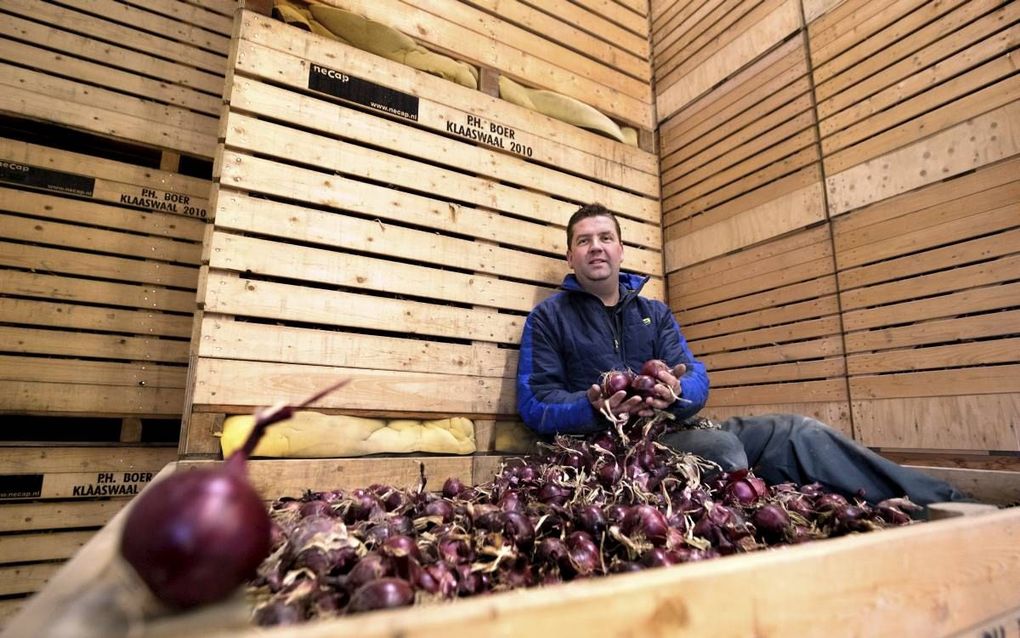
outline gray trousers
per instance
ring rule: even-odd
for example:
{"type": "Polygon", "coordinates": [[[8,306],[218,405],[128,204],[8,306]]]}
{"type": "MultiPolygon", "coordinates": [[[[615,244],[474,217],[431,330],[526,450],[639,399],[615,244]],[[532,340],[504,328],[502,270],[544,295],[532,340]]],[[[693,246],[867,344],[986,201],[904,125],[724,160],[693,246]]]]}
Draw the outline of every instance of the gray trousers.
{"type": "Polygon", "coordinates": [[[888,498],[907,496],[920,506],[939,501],[971,500],[947,483],[916,470],[898,465],[812,418],[790,414],[773,414],[751,417],[733,417],[721,423],[720,429],[695,429],[667,433],[659,440],[674,449],[696,454],[719,464],[725,472],[749,467],[770,485],[789,481],[801,485],[818,481],[828,489],[850,497],[863,495],[863,499],[873,504],[888,498]]]}

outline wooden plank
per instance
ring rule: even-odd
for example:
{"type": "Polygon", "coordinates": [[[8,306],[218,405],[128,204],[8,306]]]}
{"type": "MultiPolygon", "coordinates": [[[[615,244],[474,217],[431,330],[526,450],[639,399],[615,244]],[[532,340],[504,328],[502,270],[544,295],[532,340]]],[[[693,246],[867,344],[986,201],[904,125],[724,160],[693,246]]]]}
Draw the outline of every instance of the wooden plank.
{"type": "Polygon", "coordinates": [[[985,311],[1005,309],[1014,307],[1020,291],[1020,283],[996,285],[946,294],[933,298],[888,305],[874,309],[846,310],[843,315],[844,326],[847,332],[889,325],[891,317],[895,319],[895,323],[903,323],[913,321],[923,321],[985,311]]]}
{"type": "Polygon", "coordinates": [[[730,335],[693,340],[689,344],[700,353],[711,353],[764,345],[775,345],[784,342],[841,334],[841,326],[838,315],[799,322],[792,324],[763,328],[730,335]]]}
{"type": "Polygon", "coordinates": [[[402,334],[430,335],[504,343],[518,343],[525,317],[498,313],[494,310],[458,308],[444,305],[308,287],[230,277],[218,272],[211,272],[204,297],[206,312],[229,314],[275,320],[390,331],[402,334]]]}
{"type": "MultiPolygon", "coordinates": [[[[512,128],[519,134],[526,131],[540,139],[553,141],[598,157],[612,158],[645,173],[658,175],[658,158],[654,154],[618,142],[470,89],[327,39],[311,37],[297,29],[280,29],[275,21],[247,11],[241,15],[241,40],[235,65],[243,74],[284,83],[289,86],[308,88],[308,61],[361,78],[372,78],[372,82],[419,97],[419,121],[422,125],[442,131],[447,129],[446,120],[465,124],[467,114],[512,128]],[[286,54],[273,56],[275,62],[269,66],[261,66],[257,63],[265,54],[259,52],[260,47],[286,54]],[[287,58],[297,58],[297,66],[287,58]],[[433,104],[447,107],[434,109],[433,104]]],[[[522,140],[537,150],[539,145],[522,140]]]]}
{"type": "Polygon", "coordinates": [[[776,403],[757,405],[740,405],[728,406],[714,405],[710,397],[709,404],[699,413],[718,422],[733,417],[766,414],[798,414],[813,418],[841,432],[847,436],[852,438],[852,429],[849,405],[846,401],[836,402],[794,403],[776,403]]]}
{"type": "MultiPolygon", "coordinates": [[[[984,503],[1008,506],[1016,506],[1020,497],[1020,472],[1011,471],[980,470],[922,466],[917,468],[926,473],[949,482],[958,488],[984,503]]],[[[1020,622],[1016,626],[1020,630],[1020,622]]]]}
{"type": "MultiPolygon", "coordinates": [[[[182,367],[162,366],[150,364],[26,357],[0,355],[0,364],[18,367],[7,367],[4,372],[0,372],[0,379],[16,381],[21,380],[52,383],[179,388],[185,388],[186,369],[182,367]]],[[[112,356],[116,354],[103,352],[100,356],[112,356]]]]}
{"type": "Polygon", "coordinates": [[[190,338],[193,319],[192,315],[183,315],[112,308],[105,308],[40,300],[5,298],[0,298],[0,322],[58,328],[141,334],[164,337],[190,338]]]}
{"type": "Polygon", "coordinates": [[[794,398],[802,402],[845,402],[848,398],[845,379],[831,379],[827,380],[810,381],[718,388],[712,390],[712,405],[725,406],[738,406],[785,403],[794,398]]]}
{"type": "Polygon", "coordinates": [[[706,336],[717,335],[749,330],[768,325],[774,325],[807,319],[811,319],[840,313],[836,294],[787,305],[770,307],[747,313],[711,320],[697,324],[685,323],[683,333],[688,340],[695,340],[706,336]]]}
{"type": "MultiPolygon", "coordinates": [[[[649,76],[648,61],[651,56],[650,47],[646,32],[635,33],[620,26],[608,19],[581,6],[565,0],[544,0],[540,2],[533,0],[525,0],[524,4],[540,11],[544,11],[560,19],[560,24],[565,23],[607,42],[644,61],[649,76]]],[[[545,34],[555,39],[562,30],[558,23],[555,28],[545,28],[545,34]]],[[[576,48],[583,52],[589,50],[582,40],[576,48]]],[[[642,5],[641,0],[635,0],[631,5],[642,5]]],[[[521,19],[529,18],[526,14],[521,19]]]]}
{"type": "Polygon", "coordinates": [[[59,563],[37,563],[10,567],[0,567],[0,596],[38,592],[56,572],[60,565],[59,563]]]}
{"type": "Polygon", "coordinates": [[[859,441],[865,445],[887,447],[986,451],[991,450],[1020,451],[1020,440],[1016,425],[1020,416],[1020,394],[976,394],[966,391],[938,396],[912,397],[907,396],[872,400],[859,397],[852,389],[853,420],[859,441]]]}
{"type": "Polygon", "coordinates": [[[991,341],[913,348],[906,350],[887,350],[877,353],[847,355],[847,366],[850,375],[865,375],[892,372],[988,365],[1014,362],[1020,345],[1020,338],[1002,338],[991,341]]]}
{"type": "Polygon", "coordinates": [[[8,352],[32,354],[46,354],[73,357],[98,357],[126,360],[183,363],[187,362],[187,342],[138,336],[108,335],[56,330],[32,329],[21,327],[0,326],[0,338],[7,346],[3,349],[8,352]]]}
{"type": "Polygon", "coordinates": [[[16,616],[24,606],[28,597],[18,596],[16,597],[10,597],[0,600],[0,629],[8,625],[12,618],[16,616]]]}
{"type": "Polygon", "coordinates": [[[806,22],[810,24],[823,16],[834,7],[839,5],[846,0],[803,0],[802,3],[804,8],[805,18],[806,22]]]}
{"type": "Polygon", "coordinates": [[[45,529],[97,527],[104,525],[127,503],[129,499],[113,499],[109,500],[33,503],[13,503],[0,505],[0,532],[21,532],[45,529]]]}
{"type": "Polygon", "coordinates": [[[184,288],[194,288],[197,280],[197,268],[159,262],[119,257],[0,241],[0,264],[11,267],[43,270],[40,265],[45,266],[45,271],[53,273],[99,277],[142,284],[151,284],[184,288]]]}
{"type": "MultiPolygon", "coordinates": [[[[773,297],[754,292],[760,290],[770,290],[823,277],[833,271],[831,258],[822,258],[801,263],[802,270],[756,275],[748,272],[745,280],[723,285],[713,291],[682,293],[679,298],[681,305],[677,310],[684,310],[727,299],[731,299],[745,295],[761,295],[754,298],[756,302],[772,299],[780,303],[801,298],[800,294],[816,288],[812,284],[796,289],[796,294],[773,293],[773,297]]],[[[733,314],[745,311],[749,307],[761,307],[757,304],[745,304],[746,300],[736,300],[738,305],[733,307],[733,314]]],[[[822,294],[828,294],[833,290],[825,286],[822,294]]]]}
{"type": "Polygon", "coordinates": [[[221,34],[228,38],[230,37],[233,25],[233,21],[230,16],[237,7],[237,2],[226,1],[220,3],[220,13],[216,13],[214,8],[204,8],[183,2],[166,3],[159,0],[130,0],[130,4],[143,8],[151,12],[162,14],[176,22],[199,26],[206,30],[221,34]]]}
{"type": "Polygon", "coordinates": [[[647,11],[638,0],[623,0],[622,2],[610,0],[577,0],[578,4],[586,8],[591,12],[603,16],[637,34],[646,35],[648,30],[647,11]]]}
{"type": "Polygon", "coordinates": [[[742,313],[781,307],[788,304],[811,300],[827,296],[836,291],[836,281],[834,276],[827,276],[735,299],[730,299],[688,310],[678,310],[677,315],[683,324],[694,324],[730,316],[738,316],[742,313]]]}
{"type": "MultiPolygon", "coordinates": [[[[533,218],[541,214],[536,212],[549,205],[548,198],[538,194],[467,175],[398,156],[393,154],[339,141],[328,140],[317,135],[250,118],[231,112],[224,123],[228,147],[296,162],[300,161],[338,174],[416,189],[433,196],[449,198],[533,218]]],[[[515,173],[528,173],[522,187],[549,189],[552,194],[570,197],[579,202],[604,201],[607,207],[648,222],[658,221],[659,209],[654,201],[539,168],[523,161],[507,158],[507,175],[501,175],[504,162],[491,152],[484,152],[496,163],[492,170],[507,182],[515,178],[515,173]]],[[[474,171],[482,171],[484,164],[478,163],[474,171]]],[[[470,157],[472,148],[463,150],[470,157]]]]}
{"type": "Polygon", "coordinates": [[[69,0],[66,4],[81,11],[121,22],[139,30],[160,34],[164,37],[175,42],[179,46],[183,44],[210,51],[216,51],[225,54],[229,49],[229,35],[211,32],[188,23],[176,17],[165,17],[150,11],[143,10],[115,0],[69,0]]]}
{"type": "Polygon", "coordinates": [[[888,7],[879,8],[870,3],[858,0],[847,4],[830,14],[825,21],[820,22],[811,34],[812,40],[811,61],[817,67],[860,44],[924,4],[923,0],[893,0],[888,7]]]}
{"type": "Polygon", "coordinates": [[[193,312],[195,308],[195,292],[183,291],[129,284],[122,284],[34,273],[27,273],[0,269],[0,285],[9,294],[73,302],[84,302],[134,308],[155,309],[173,312],[193,312]]]}
{"type": "Polygon", "coordinates": [[[468,345],[373,335],[231,321],[207,314],[204,319],[201,338],[198,344],[198,356],[203,357],[320,365],[332,365],[355,368],[383,369],[512,378],[516,375],[517,355],[516,350],[498,349],[492,351],[478,343],[468,345]]]}
{"type": "Polygon", "coordinates": [[[95,531],[69,531],[67,532],[53,532],[30,534],[8,535],[0,536],[0,564],[68,559],[95,535],[95,531]]]}
{"type": "Polygon", "coordinates": [[[757,365],[764,365],[832,356],[842,354],[843,350],[842,339],[836,335],[815,339],[778,345],[772,345],[744,350],[703,355],[695,348],[695,352],[700,360],[712,371],[730,368],[738,368],[757,365]]]}
{"type": "Polygon", "coordinates": [[[865,331],[850,332],[845,334],[847,353],[898,348],[955,341],[1004,336],[1020,332],[1020,310],[1000,311],[986,314],[974,315],[937,320],[929,320],[911,325],[865,331]]]}
{"type": "Polygon", "coordinates": [[[850,378],[850,387],[854,400],[899,398],[904,397],[933,397],[978,394],[999,394],[1020,391],[1020,365],[996,365],[994,366],[961,368],[950,370],[924,371],[898,374],[872,375],[863,375],[850,378]]]}
{"type": "Polygon", "coordinates": [[[520,283],[367,257],[215,232],[212,239],[210,267],[347,287],[366,291],[373,290],[389,295],[404,295],[529,312],[537,302],[553,293],[551,289],[520,283]]]}
{"type": "Polygon", "coordinates": [[[685,74],[666,90],[658,93],[656,97],[657,116],[660,123],[738,69],[755,59],[799,28],[801,20],[799,2],[788,0],[772,13],[744,32],[741,37],[721,48],[702,64],[685,74]]]}
{"type": "Polygon", "coordinates": [[[131,415],[146,416],[179,416],[183,408],[184,390],[172,388],[150,388],[76,384],[73,392],[69,392],[67,383],[54,384],[25,381],[0,381],[0,409],[22,413],[35,412],[77,414],[121,416],[131,415]]]}
{"type": "Polygon", "coordinates": [[[973,108],[986,108],[964,103],[973,98],[976,103],[988,104],[989,99],[1000,103],[1004,100],[992,98],[987,88],[953,104],[954,112],[969,114],[969,119],[941,130],[931,120],[943,110],[937,110],[887,134],[883,134],[860,146],[863,160],[848,168],[844,168],[845,161],[841,160],[838,166],[829,158],[824,159],[828,176],[826,180],[830,215],[835,216],[871,203],[1017,154],[1020,136],[1013,130],[1020,121],[1020,93],[1013,97],[1007,85],[1020,83],[1008,81],[990,88],[995,95],[1016,101],[975,116],[973,108]],[[875,158],[875,152],[862,147],[874,148],[877,144],[887,150],[884,155],[875,158]],[[938,132],[918,140],[919,130],[938,132]],[[900,171],[900,166],[911,166],[916,170],[900,171]]]}
{"type": "Polygon", "coordinates": [[[719,388],[818,379],[825,379],[846,374],[848,368],[842,357],[839,358],[797,362],[728,370],[712,370],[711,377],[713,393],[719,388]]]}
{"type": "Polygon", "coordinates": [[[110,445],[106,446],[68,447],[17,447],[11,446],[5,447],[0,466],[0,472],[11,474],[107,473],[114,474],[157,470],[174,459],[174,449],[165,447],[110,445]]]}
{"type": "Polygon", "coordinates": [[[354,369],[341,367],[239,362],[230,360],[199,359],[197,363],[197,381],[193,400],[195,405],[228,404],[234,406],[262,406],[268,396],[281,400],[291,400],[306,395],[314,388],[322,387],[340,378],[351,378],[350,382],[342,395],[324,399],[318,405],[324,408],[384,410],[390,413],[405,412],[476,415],[510,415],[515,413],[512,379],[354,369]]]}

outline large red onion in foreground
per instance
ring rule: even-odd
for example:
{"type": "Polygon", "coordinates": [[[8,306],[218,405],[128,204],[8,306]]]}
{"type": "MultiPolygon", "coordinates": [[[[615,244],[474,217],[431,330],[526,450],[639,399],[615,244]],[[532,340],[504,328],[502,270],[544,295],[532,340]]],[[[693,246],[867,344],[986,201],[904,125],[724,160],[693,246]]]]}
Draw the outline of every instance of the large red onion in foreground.
{"type": "Polygon", "coordinates": [[[181,472],[150,486],[133,502],[122,532],[120,553],[160,600],[173,607],[188,608],[222,599],[255,574],[256,569],[270,552],[271,524],[265,505],[248,481],[245,463],[269,425],[290,417],[295,409],[311,404],[346,383],[342,381],[311,397],[297,406],[279,405],[256,414],[255,425],[244,445],[216,468],[181,472]]]}

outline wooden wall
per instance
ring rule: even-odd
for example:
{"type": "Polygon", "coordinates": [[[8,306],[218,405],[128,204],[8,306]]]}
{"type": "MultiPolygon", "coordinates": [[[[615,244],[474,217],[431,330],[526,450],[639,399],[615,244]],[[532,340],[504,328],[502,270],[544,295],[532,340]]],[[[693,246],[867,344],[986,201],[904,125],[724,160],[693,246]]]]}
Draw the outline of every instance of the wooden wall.
{"type": "Polygon", "coordinates": [[[653,53],[663,180],[664,256],[670,302],[694,347],[710,366],[714,387],[708,410],[719,416],[780,410],[805,412],[831,422],[867,445],[887,450],[936,451],[972,456],[994,452],[1012,459],[1020,448],[1020,400],[1017,311],[1020,139],[1020,100],[1015,49],[1020,41],[1020,4],[1013,2],[894,2],[888,5],[857,0],[669,1],[651,2],[653,53]]]}
{"type": "MultiPolygon", "coordinates": [[[[203,311],[193,357],[185,455],[217,454],[216,432],[223,416],[282,399],[297,399],[343,376],[353,383],[317,406],[327,412],[412,417],[468,416],[490,431],[496,420],[515,419],[514,382],[518,342],[527,312],[556,289],[566,272],[564,223],[580,204],[598,200],[621,215],[629,268],[653,276],[647,292],[663,297],[658,167],[655,155],[453,83],[252,12],[244,12],[239,24],[215,173],[215,221],[207,240],[199,299],[203,311]],[[349,82],[370,87],[371,101],[347,92],[349,82]]],[[[535,10],[509,3],[483,21],[494,34],[486,41],[462,32],[479,10],[465,3],[453,3],[440,15],[423,10],[397,11],[394,3],[335,3],[376,18],[473,63],[492,62],[482,74],[508,73],[534,87],[566,73],[605,78],[609,86],[637,86],[626,72],[563,53],[553,41],[558,23],[547,21],[546,45],[566,71],[537,55],[516,62],[525,46],[540,46],[513,21],[539,17],[535,10]]],[[[650,123],[651,103],[635,108],[620,101],[611,114],[621,122],[650,123]]],[[[609,24],[599,17],[592,29],[609,24]]]]}

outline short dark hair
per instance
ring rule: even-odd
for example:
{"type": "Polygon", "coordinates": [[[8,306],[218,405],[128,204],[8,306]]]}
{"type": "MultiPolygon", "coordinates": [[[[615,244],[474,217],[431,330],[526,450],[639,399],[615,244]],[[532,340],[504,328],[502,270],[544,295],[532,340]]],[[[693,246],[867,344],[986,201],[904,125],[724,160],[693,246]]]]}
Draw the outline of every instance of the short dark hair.
{"type": "Polygon", "coordinates": [[[601,204],[597,203],[592,203],[580,207],[569,219],[566,231],[567,235],[567,248],[570,249],[572,245],[574,226],[582,220],[590,217],[603,216],[608,217],[613,221],[617,235],[617,239],[622,242],[622,238],[619,221],[614,214],[601,204]]]}

